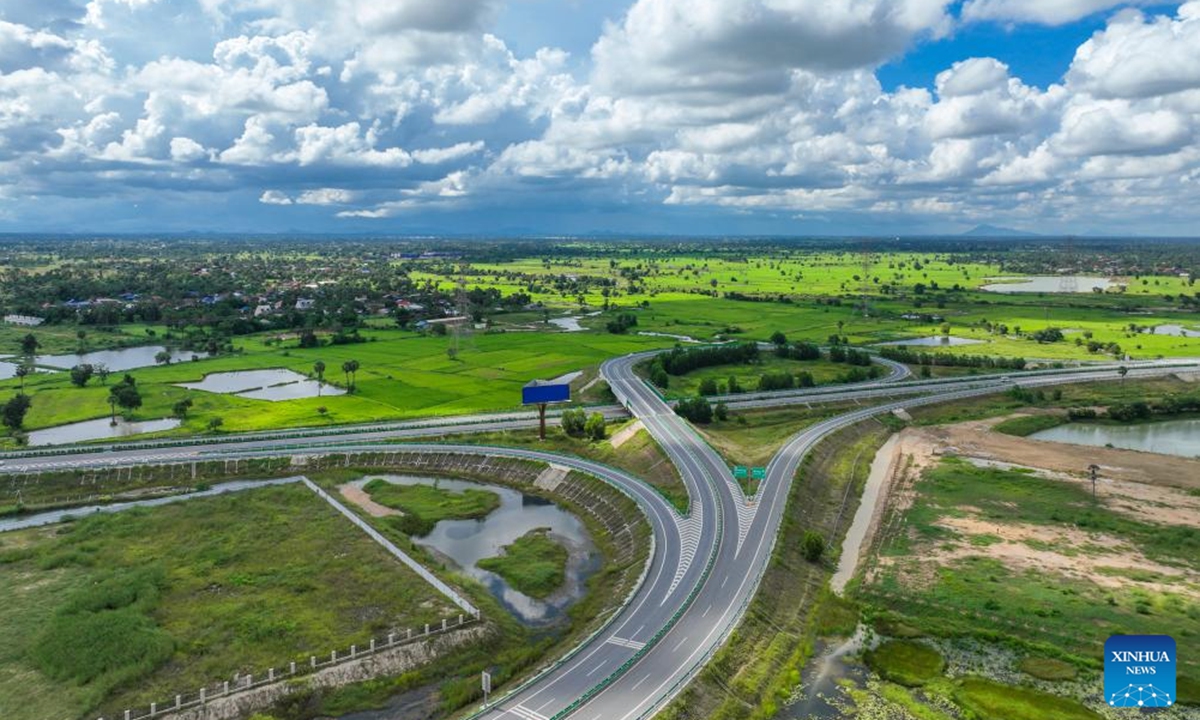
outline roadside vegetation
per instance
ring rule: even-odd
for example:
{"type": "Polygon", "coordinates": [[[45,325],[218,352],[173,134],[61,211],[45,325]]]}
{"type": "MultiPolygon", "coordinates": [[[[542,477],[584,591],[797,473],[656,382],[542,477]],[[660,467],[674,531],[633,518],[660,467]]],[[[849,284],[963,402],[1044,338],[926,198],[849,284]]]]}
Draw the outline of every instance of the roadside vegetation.
{"type": "Polygon", "coordinates": [[[524,448],[573,455],[611,465],[648,482],[682,513],[688,509],[688,495],[676,468],[659,445],[645,429],[638,429],[616,448],[613,443],[634,421],[629,421],[606,431],[610,439],[596,441],[585,437],[571,437],[562,429],[549,426],[546,441],[539,440],[536,430],[515,430],[487,433],[476,433],[444,437],[445,441],[524,448]]]}
{"type": "Polygon", "coordinates": [[[565,581],[565,568],[569,553],[563,545],[550,536],[546,529],[536,529],[525,534],[509,545],[503,547],[501,556],[481,560],[478,564],[480,568],[494,572],[502,577],[516,590],[535,599],[544,599],[554,593],[565,581]]]}
{"type": "Polygon", "coordinates": [[[698,677],[662,714],[670,720],[742,720],[774,717],[789,700],[818,638],[830,633],[852,633],[857,618],[854,608],[828,591],[827,584],[837,562],[838,549],[852,517],[869,470],[870,458],[892,432],[885,425],[869,422],[841,431],[822,442],[800,469],[790,491],[778,541],[762,583],[740,626],[698,677]],[[803,539],[806,532],[816,532],[828,549],[816,562],[806,558],[803,539]]]}

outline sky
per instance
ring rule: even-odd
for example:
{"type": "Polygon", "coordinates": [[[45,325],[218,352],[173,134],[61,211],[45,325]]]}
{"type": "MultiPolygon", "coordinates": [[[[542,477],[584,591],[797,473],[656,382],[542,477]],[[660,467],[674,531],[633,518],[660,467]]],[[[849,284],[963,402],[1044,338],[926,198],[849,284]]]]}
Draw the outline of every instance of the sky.
{"type": "Polygon", "coordinates": [[[1200,235],[1200,0],[1172,3],[1102,0],[157,0],[0,0],[0,232],[105,233],[245,232],[416,235],[873,235],[954,234],[985,224],[1045,234],[1200,235]]]}

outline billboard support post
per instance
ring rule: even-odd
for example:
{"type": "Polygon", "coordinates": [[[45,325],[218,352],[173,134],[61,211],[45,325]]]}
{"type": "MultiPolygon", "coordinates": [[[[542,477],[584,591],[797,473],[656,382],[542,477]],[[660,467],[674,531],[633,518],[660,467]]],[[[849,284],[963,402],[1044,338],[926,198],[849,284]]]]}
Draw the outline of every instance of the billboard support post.
{"type": "Polygon", "coordinates": [[[535,380],[522,387],[522,404],[527,406],[535,404],[538,410],[539,426],[539,439],[543,442],[546,438],[546,419],[547,405],[551,403],[564,403],[570,401],[570,389],[569,382],[555,381],[535,380]]]}

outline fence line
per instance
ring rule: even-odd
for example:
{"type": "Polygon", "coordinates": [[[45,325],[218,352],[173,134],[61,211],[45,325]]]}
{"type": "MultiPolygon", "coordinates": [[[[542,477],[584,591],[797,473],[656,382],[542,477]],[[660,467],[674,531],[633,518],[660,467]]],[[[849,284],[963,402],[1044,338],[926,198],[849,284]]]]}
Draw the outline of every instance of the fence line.
{"type": "Polygon", "coordinates": [[[367,646],[352,645],[343,651],[333,650],[326,656],[311,655],[308,663],[289,662],[288,667],[278,670],[271,668],[256,678],[253,674],[235,675],[233,680],[200,688],[195,692],[178,694],[162,703],[151,703],[148,708],[128,709],[111,720],[147,720],[190,709],[243,692],[287,679],[314,674],[318,671],[364,658],[396,647],[419,643],[435,635],[453,631],[481,621],[476,617],[467,617],[460,614],[455,621],[443,618],[440,624],[425,624],[422,631],[409,628],[402,632],[394,632],[381,639],[371,638],[367,646]]]}
{"type": "Polygon", "coordinates": [[[311,490],[346,517],[374,540],[467,613],[478,618],[480,611],[465,598],[373,528],[352,511],[323,490],[306,477],[301,481],[311,490]]]}

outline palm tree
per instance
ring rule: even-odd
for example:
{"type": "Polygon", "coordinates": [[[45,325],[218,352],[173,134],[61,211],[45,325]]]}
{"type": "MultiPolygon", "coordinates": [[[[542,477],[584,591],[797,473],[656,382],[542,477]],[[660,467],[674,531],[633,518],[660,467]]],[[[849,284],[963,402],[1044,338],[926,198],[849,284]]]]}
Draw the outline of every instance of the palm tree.
{"type": "Polygon", "coordinates": [[[318,379],[318,396],[320,396],[323,385],[323,376],[326,369],[326,365],[323,361],[317,360],[313,366],[313,371],[318,379]]]}
{"type": "Polygon", "coordinates": [[[1118,368],[1118,373],[1121,379],[1121,392],[1124,396],[1124,386],[1125,378],[1129,371],[1129,369],[1123,365],[1118,368]]]}
{"type": "Polygon", "coordinates": [[[110,426],[116,426],[117,422],[115,416],[115,408],[117,404],[117,397],[111,393],[106,400],[110,406],[111,416],[110,422],[110,426]]]}
{"type": "Polygon", "coordinates": [[[23,395],[25,387],[24,385],[25,377],[33,372],[33,366],[27,362],[23,362],[18,365],[15,371],[15,376],[20,380],[20,391],[23,395]]]}
{"type": "Polygon", "coordinates": [[[351,365],[351,361],[344,361],[341,366],[345,378],[346,384],[348,389],[352,389],[350,382],[351,365]]]}
{"type": "Polygon", "coordinates": [[[360,366],[359,361],[355,360],[350,360],[349,362],[351,378],[351,389],[356,389],[356,374],[360,366]]]}

